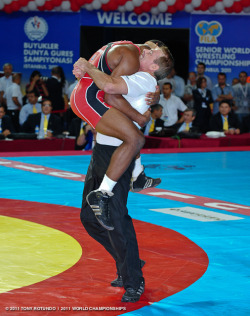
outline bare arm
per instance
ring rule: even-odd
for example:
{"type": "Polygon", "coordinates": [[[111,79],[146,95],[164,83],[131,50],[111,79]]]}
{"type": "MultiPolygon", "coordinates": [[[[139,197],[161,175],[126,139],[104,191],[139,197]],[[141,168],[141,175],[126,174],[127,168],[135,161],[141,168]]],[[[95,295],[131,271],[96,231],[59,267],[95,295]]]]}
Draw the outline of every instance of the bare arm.
{"type": "MultiPolygon", "coordinates": [[[[116,51],[110,51],[110,55],[108,55],[108,63],[109,61],[109,56],[112,61],[116,61],[116,65],[112,72],[111,76],[117,78],[120,76],[128,75],[132,75],[138,71],[140,66],[139,59],[139,53],[137,49],[133,45],[131,49],[131,47],[127,49],[122,47],[118,48],[118,54],[116,54],[116,51]]],[[[107,103],[115,107],[125,114],[127,117],[136,122],[142,127],[149,121],[150,117],[150,111],[145,112],[143,115],[141,114],[130,105],[127,100],[124,99],[122,95],[117,95],[119,94],[114,95],[106,94],[105,99],[107,103]]]]}
{"type": "Polygon", "coordinates": [[[118,54],[115,50],[110,52],[109,57],[112,57],[112,66],[114,67],[111,76],[102,73],[98,70],[88,65],[88,71],[85,67],[86,67],[86,62],[84,59],[84,67],[80,66],[80,60],[83,61],[83,59],[78,59],[79,63],[77,62],[74,66],[74,70],[73,72],[77,78],[84,76],[84,72],[88,72],[95,82],[99,88],[107,92],[105,96],[105,101],[109,104],[120,110],[122,112],[132,120],[137,122],[140,126],[144,126],[149,119],[148,113],[144,115],[141,114],[133,108],[131,106],[122,96],[121,94],[127,94],[127,87],[123,79],[119,76],[125,75],[129,75],[133,74],[139,70],[139,56],[138,51],[133,51],[134,47],[132,49],[128,49],[124,48],[124,52],[119,51],[118,54]],[[105,75],[100,78],[100,74],[105,75]],[[111,95],[110,92],[116,93],[111,95]],[[76,72],[76,67],[78,68],[76,72]]]}
{"type": "Polygon", "coordinates": [[[0,91],[0,103],[1,105],[4,101],[3,94],[4,96],[4,91],[0,91]]]}
{"type": "Polygon", "coordinates": [[[74,65],[73,75],[80,75],[80,72],[81,71],[84,71],[88,73],[95,83],[99,89],[104,91],[105,93],[112,94],[122,94],[126,95],[128,92],[127,86],[124,80],[120,77],[114,77],[106,74],[98,69],[93,65],[83,58],[80,58],[74,65]]]}
{"type": "Polygon", "coordinates": [[[29,92],[33,91],[37,81],[40,79],[39,75],[38,75],[34,76],[34,77],[27,88],[27,92],[29,92]]]}
{"type": "Polygon", "coordinates": [[[19,102],[17,97],[12,97],[12,99],[15,105],[18,106],[19,109],[21,109],[21,104],[19,102]]]}
{"type": "Polygon", "coordinates": [[[44,81],[41,79],[40,78],[41,86],[42,88],[45,95],[45,96],[49,96],[49,94],[46,86],[44,81]]]}

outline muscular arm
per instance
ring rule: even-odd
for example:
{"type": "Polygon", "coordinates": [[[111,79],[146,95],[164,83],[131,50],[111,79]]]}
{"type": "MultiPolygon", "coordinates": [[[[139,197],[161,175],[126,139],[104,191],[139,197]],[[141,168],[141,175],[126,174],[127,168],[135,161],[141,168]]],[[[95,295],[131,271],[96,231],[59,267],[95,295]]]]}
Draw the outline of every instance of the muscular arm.
{"type": "Polygon", "coordinates": [[[144,126],[147,121],[149,117],[148,115],[142,115],[137,111],[123,98],[121,94],[127,94],[127,86],[124,80],[119,76],[125,75],[129,75],[133,74],[139,70],[139,54],[137,49],[133,46],[132,48],[124,47],[118,47],[110,50],[108,54],[108,62],[113,70],[111,76],[108,75],[100,71],[95,67],[84,59],[80,59],[75,65],[78,66],[82,70],[87,72],[91,77],[94,81],[98,87],[106,93],[105,97],[105,101],[109,104],[113,106],[122,112],[132,120],[136,122],[141,126],[144,126]]]}
{"type": "Polygon", "coordinates": [[[128,92],[127,86],[124,80],[120,77],[114,77],[105,73],[101,71],[93,65],[91,64],[86,60],[82,58],[81,59],[81,67],[83,70],[83,67],[93,80],[99,89],[104,91],[105,93],[112,94],[125,94],[125,96],[128,92]]]}

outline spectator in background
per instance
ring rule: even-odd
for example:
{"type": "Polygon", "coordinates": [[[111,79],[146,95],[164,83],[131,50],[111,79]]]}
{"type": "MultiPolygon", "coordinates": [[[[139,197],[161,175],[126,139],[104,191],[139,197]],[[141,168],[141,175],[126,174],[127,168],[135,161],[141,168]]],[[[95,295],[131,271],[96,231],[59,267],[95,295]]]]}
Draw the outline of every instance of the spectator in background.
{"type": "Polygon", "coordinates": [[[194,124],[199,128],[202,133],[206,133],[209,129],[209,121],[212,114],[212,108],[213,102],[211,90],[207,89],[207,81],[205,77],[199,77],[197,80],[197,89],[193,90],[194,106],[195,111],[196,109],[196,117],[194,121],[194,124]]]}
{"type": "Polygon", "coordinates": [[[64,123],[64,129],[67,130],[68,130],[73,119],[77,117],[74,112],[73,112],[71,108],[70,101],[71,94],[73,90],[78,82],[78,80],[76,80],[68,87],[67,92],[68,107],[66,113],[65,112],[64,123]]]}
{"type": "Polygon", "coordinates": [[[0,105],[0,136],[1,134],[4,138],[6,137],[15,131],[10,117],[6,115],[5,108],[3,105],[0,105]]]}
{"type": "Polygon", "coordinates": [[[213,87],[212,80],[206,75],[205,74],[206,65],[202,62],[199,62],[197,66],[197,79],[201,77],[205,77],[207,82],[207,87],[211,92],[213,87]]]}
{"type": "Polygon", "coordinates": [[[67,93],[69,86],[68,81],[66,79],[63,68],[61,66],[57,66],[57,67],[59,70],[61,80],[62,88],[62,96],[64,100],[64,107],[66,110],[69,106],[68,105],[69,101],[67,93]]]}
{"type": "Polygon", "coordinates": [[[92,149],[92,144],[94,140],[95,143],[95,132],[91,126],[82,120],[78,117],[77,117],[72,120],[72,121],[69,128],[70,136],[74,136],[76,137],[75,150],[84,150],[82,149],[88,150],[92,149]]]}
{"type": "Polygon", "coordinates": [[[161,118],[163,112],[163,108],[162,105],[158,104],[156,104],[151,106],[151,116],[150,120],[147,124],[142,130],[144,133],[144,135],[149,135],[149,134],[154,132],[157,131],[157,127],[158,128],[162,129],[164,126],[164,122],[161,118]]]}
{"type": "Polygon", "coordinates": [[[185,87],[185,83],[184,79],[176,74],[175,68],[173,68],[174,74],[173,79],[174,77],[175,85],[175,92],[174,92],[176,96],[179,96],[177,97],[182,98],[184,94],[185,87]]]}
{"type": "Polygon", "coordinates": [[[178,111],[182,112],[186,110],[188,108],[187,107],[180,98],[174,95],[172,95],[172,87],[171,83],[164,83],[162,90],[163,94],[161,94],[159,103],[163,106],[163,113],[161,119],[164,120],[164,126],[167,127],[171,127],[177,123],[179,123],[183,122],[183,117],[181,117],[178,121],[178,111]]]}
{"type": "Polygon", "coordinates": [[[20,110],[22,106],[22,101],[23,97],[20,86],[21,80],[21,74],[15,73],[12,77],[12,84],[8,86],[4,94],[5,104],[6,102],[7,108],[7,112],[6,110],[7,115],[9,115],[13,123],[15,131],[18,132],[19,130],[19,116],[20,110]]]}
{"type": "Polygon", "coordinates": [[[222,72],[221,72],[217,74],[218,84],[216,84],[212,90],[212,96],[214,101],[213,106],[213,114],[215,114],[219,112],[219,103],[222,101],[229,101],[229,103],[233,108],[233,103],[234,93],[232,87],[228,84],[226,82],[226,74],[222,72]]]}
{"type": "Polygon", "coordinates": [[[239,83],[239,81],[240,83],[239,78],[233,78],[232,82],[232,86],[233,86],[239,83]]]}
{"type": "Polygon", "coordinates": [[[242,119],[242,133],[249,133],[250,131],[250,114],[246,116],[242,119]]]}
{"type": "Polygon", "coordinates": [[[19,122],[20,126],[25,122],[30,114],[34,114],[42,112],[41,111],[41,105],[38,101],[39,95],[40,97],[38,90],[36,89],[27,93],[27,97],[28,103],[23,106],[20,112],[19,118],[19,122]]]}
{"type": "Polygon", "coordinates": [[[53,105],[53,110],[55,111],[64,110],[65,106],[64,105],[63,90],[65,77],[62,78],[61,75],[62,75],[61,68],[57,67],[53,67],[51,70],[51,76],[46,82],[47,90],[48,88],[49,98],[53,105]]]}
{"type": "Polygon", "coordinates": [[[193,121],[195,120],[196,116],[196,111],[193,109],[187,108],[183,113],[183,119],[184,119],[183,123],[176,124],[175,127],[177,129],[177,133],[183,132],[186,133],[198,133],[199,131],[198,127],[196,127],[193,121]]]}
{"type": "Polygon", "coordinates": [[[55,114],[51,113],[52,111],[52,102],[48,99],[44,99],[42,102],[42,112],[40,113],[34,114],[30,114],[27,119],[24,123],[22,127],[23,132],[30,133],[36,133],[38,134],[38,138],[48,138],[54,136],[56,136],[62,133],[62,127],[60,118],[55,114]]]}
{"type": "Polygon", "coordinates": [[[30,82],[26,85],[26,94],[35,90],[37,90],[37,91],[42,98],[48,97],[49,94],[46,86],[44,81],[43,80],[40,72],[36,70],[34,70],[31,74],[30,78],[30,82]]]}
{"type": "Polygon", "coordinates": [[[181,77],[176,75],[176,72],[174,68],[173,67],[171,71],[169,74],[166,78],[163,79],[158,81],[158,83],[160,87],[161,93],[163,93],[162,90],[164,83],[170,82],[172,85],[172,94],[173,94],[181,98],[183,97],[184,93],[185,85],[185,81],[181,77]]]}
{"type": "Polygon", "coordinates": [[[240,124],[237,115],[232,112],[230,102],[227,100],[222,100],[219,104],[219,112],[211,117],[210,120],[210,130],[213,131],[222,131],[226,134],[230,134],[231,135],[236,134],[240,134],[240,124]]]}
{"type": "Polygon", "coordinates": [[[67,96],[68,100],[70,100],[71,94],[76,85],[77,85],[78,81],[77,79],[68,87],[67,92],[67,96]]]}
{"type": "Polygon", "coordinates": [[[197,87],[196,82],[196,73],[194,72],[189,72],[188,82],[186,86],[185,86],[183,98],[184,102],[186,102],[187,107],[189,108],[193,108],[194,104],[193,97],[193,89],[194,91],[197,87]]]}
{"type": "Polygon", "coordinates": [[[241,122],[243,117],[248,115],[250,112],[250,83],[247,83],[247,74],[245,71],[241,71],[239,75],[239,83],[233,86],[234,95],[235,101],[235,112],[238,116],[241,122]]]}
{"type": "Polygon", "coordinates": [[[12,83],[12,74],[13,68],[12,64],[8,63],[5,63],[3,66],[3,68],[4,76],[0,78],[0,104],[4,104],[7,105],[4,102],[4,94],[8,86],[10,86],[12,83]]]}

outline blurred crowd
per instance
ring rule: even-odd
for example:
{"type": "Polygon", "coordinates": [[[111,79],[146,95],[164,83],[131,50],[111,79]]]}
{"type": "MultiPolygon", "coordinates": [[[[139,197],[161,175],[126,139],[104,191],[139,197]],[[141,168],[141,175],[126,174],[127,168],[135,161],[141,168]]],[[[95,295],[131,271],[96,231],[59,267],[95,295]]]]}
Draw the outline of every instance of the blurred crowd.
{"type": "MultiPolygon", "coordinates": [[[[145,135],[193,137],[197,138],[203,133],[211,131],[223,132],[227,134],[238,134],[250,132],[250,85],[247,81],[248,75],[245,70],[240,72],[238,78],[234,78],[231,83],[228,83],[226,74],[221,72],[217,74],[217,81],[214,85],[211,79],[205,74],[206,65],[202,62],[197,65],[197,72],[190,72],[186,81],[178,75],[174,68],[166,78],[159,81],[160,93],[159,102],[151,107],[151,118],[147,125],[142,129],[145,135]]],[[[23,94],[20,86],[22,78],[21,74],[13,72],[13,66],[6,62],[3,66],[3,75],[0,79],[0,138],[12,137],[19,138],[76,137],[75,149],[92,149],[95,139],[95,133],[92,128],[73,113],[70,106],[70,96],[78,81],[69,85],[62,67],[58,66],[51,69],[51,77],[43,78],[41,73],[37,69],[31,73],[29,82],[25,85],[25,93],[23,94]]]]}
{"type": "Polygon", "coordinates": [[[22,74],[13,72],[13,66],[9,63],[3,64],[3,75],[0,79],[0,138],[11,138],[15,139],[24,138],[39,138],[37,139],[56,137],[76,137],[75,149],[91,149],[93,144],[95,134],[91,127],[76,116],[71,109],[70,104],[70,95],[76,85],[77,81],[70,85],[68,84],[62,67],[58,66],[51,69],[51,75],[48,79],[43,77],[39,70],[35,70],[31,73],[29,81],[25,87],[25,93],[23,94],[20,86],[22,78],[22,74]]]}
{"type": "Polygon", "coordinates": [[[205,74],[206,65],[201,62],[197,66],[197,72],[190,72],[186,81],[176,74],[175,68],[165,79],[160,80],[158,83],[160,87],[160,95],[159,104],[151,107],[151,119],[144,130],[145,135],[171,136],[176,135],[189,138],[197,138],[202,134],[209,132],[221,132],[232,135],[250,132],[250,83],[247,82],[248,75],[246,71],[240,71],[238,78],[233,79],[231,83],[227,82],[227,78],[226,73],[221,72],[217,74],[217,82],[213,84],[211,78],[205,74]]]}

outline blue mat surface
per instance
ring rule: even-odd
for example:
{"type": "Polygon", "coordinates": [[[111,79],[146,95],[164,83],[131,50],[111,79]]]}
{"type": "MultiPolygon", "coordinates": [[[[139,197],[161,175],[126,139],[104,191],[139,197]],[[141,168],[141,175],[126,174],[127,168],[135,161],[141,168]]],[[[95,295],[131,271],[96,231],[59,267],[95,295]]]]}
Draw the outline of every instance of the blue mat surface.
{"type": "MultiPolygon", "coordinates": [[[[208,207],[192,205],[189,200],[185,202],[161,198],[154,196],[130,193],[128,203],[129,212],[133,218],[172,229],[186,236],[202,248],[207,254],[209,258],[209,264],[207,272],[196,282],[184,290],[159,302],[127,314],[128,315],[218,315],[233,316],[250,315],[250,280],[249,276],[250,254],[250,223],[249,216],[222,209],[212,209],[208,207]],[[222,214],[232,215],[241,219],[206,222],[175,216],[153,211],[150,209],[175,208],[183,207],[193,207],[222,214]]],[[[149,154],[142,155],[142,161],[145,167],[146,175],[154,177],[161,177],[162,182],[158,188],[175,192],[214,199],[246,206],[250,206],[250,152],[212,152],[210,153],[149,154]]],[[[71,206],[80,208],[83,186],[82,182],[10,168],[0,165],[1,189],[0,197],[4,198],[71,206]]],[[[16,161],[28,164],[44,166],[65,171],[86,174],[90,156],[55,156],[51,157],[32,157],[2,158],[11,161],[16,161]]]]}

